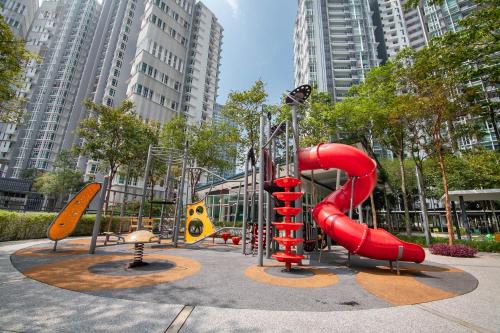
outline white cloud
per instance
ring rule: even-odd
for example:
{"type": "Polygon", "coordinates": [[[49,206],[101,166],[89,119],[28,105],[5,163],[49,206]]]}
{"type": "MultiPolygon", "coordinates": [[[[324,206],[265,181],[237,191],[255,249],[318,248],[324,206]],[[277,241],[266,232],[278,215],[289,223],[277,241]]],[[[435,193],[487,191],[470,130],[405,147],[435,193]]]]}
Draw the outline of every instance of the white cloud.
{"type": "Polygon", "coordinates": [[[235,19],[236,18],[239,16],[240,12],[239,4],[238,0],[225,0],[230,7],[232,12],[232,15],[235,19]]]}

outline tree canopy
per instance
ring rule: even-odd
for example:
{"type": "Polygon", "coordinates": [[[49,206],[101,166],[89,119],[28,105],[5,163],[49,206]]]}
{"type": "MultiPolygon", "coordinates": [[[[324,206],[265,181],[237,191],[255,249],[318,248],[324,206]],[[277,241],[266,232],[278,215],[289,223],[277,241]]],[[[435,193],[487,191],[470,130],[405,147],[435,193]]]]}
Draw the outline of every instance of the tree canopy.
{"type": "Polygon", "coordinates": [[[0,122],[15,122],[19,121],[23,113],[23,100],[17,97],[17,90],[24,85],[24,67],[29,60],[37,59],[26,50],[22,39],[16,38],[2,16],[0,14],[0,106],[0,122]]]}

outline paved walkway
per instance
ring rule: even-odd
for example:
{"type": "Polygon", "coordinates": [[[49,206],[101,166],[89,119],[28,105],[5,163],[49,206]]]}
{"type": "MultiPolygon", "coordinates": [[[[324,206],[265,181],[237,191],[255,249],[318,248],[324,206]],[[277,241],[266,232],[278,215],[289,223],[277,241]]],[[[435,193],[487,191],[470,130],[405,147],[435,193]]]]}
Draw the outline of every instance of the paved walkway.
{"type": "Polygon", "coordinates": [[[366,310],[321,312],[278,311],[222,308],[203,306],[149,303],[113,298],[100,297],[56,288],[27,278],[13,267],[10,260],[10,254],[22,248],[47,241],[15,242],[0,244],[0,331],[31,332],[224,332],[295,332],[299,331],[332,332],[500,332],[500,254],[480,254],[478,258],[462,259],[434,256],[427,253],[427,259],[433,262],[454,266],[475,276],[479,282],[478,288],[470,293],[449,299],[410,306],[401,306],[366,310]]]}

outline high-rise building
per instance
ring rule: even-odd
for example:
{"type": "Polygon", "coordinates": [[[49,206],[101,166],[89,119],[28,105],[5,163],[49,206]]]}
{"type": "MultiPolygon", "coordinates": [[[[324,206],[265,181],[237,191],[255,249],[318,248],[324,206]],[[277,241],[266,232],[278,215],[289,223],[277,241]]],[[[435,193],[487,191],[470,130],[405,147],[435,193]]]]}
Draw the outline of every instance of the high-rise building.
{"type": "Polygon", "coordinates": [[[385,48],[380,56],[382,60],[393,57],[403,48],[410,47],[417,50],[428,44],[428,34],[425,23],[425,17],[422,5],[416,8],[404,9],[404,0],[379,0],[372,3],[373,8],[379,13],[380,19],[379,24],[383,34],[379,41],[381,45],[385,48]]]}
{"type": "Polygon", "coordinates": [[[38,0],[0,0],[0,15],[4,17],[4,19],[11,29],[15,35],[25,40],[35,16],[35,14],[38,8],[38,0]]]}
{"type": "Polygon", "coordinates": [[[189,40],[194,9],[194,0],[168,1],[153,0],[147,1],[141,25],[127,91],[127,96],[134,104],[140,117],[146,121],[156,121],[160,123],[165,123],[180,113],[180,104],[182,100],[182,96],[189,40]]]}
{"type": "Polygon", "coordinates": [[[28,80],[27,95],[27,121],[21,125],[16,134],[17,140],[8,153],[10,155],[7,176],[19,177],[22,170],[29,169],[49,170],[63,146],[63,142],[70,136],[74,135],[68,128],[74,107],[77,102],[76,98],[82,79],[83,71],[91,44],[98,18],[100,7],[96,0],[56,0],[52,1],[44,1],[38,11],[26,40],[27,48],[39,54],[43,60],[38,64],[34,63],[28,64],[27,73],[28,80]]]}
{"type": "Polygon", "coordinates": [[[188,117],[188,121],[192,123],[197,123],[204,122],[212,118],[215,111],[219,77],[220,71],[220,64],[223,29],[214,14],[202,3],[198,2],[195,7],[190,45],[188,53],[188,59],[187,70],[184,89],[185,93],[182,103],[182,110],[188,117]]]}
{"type": "Polygon", "coordinates": [[[447,32],[454,32],[460,29],[459,21],[468,15],[473,10],[475,6],[471,0],[445,0],[439,5],[432,5],[429,0],[425,0],[423,6],[425,17],[427,24],[429,37],[440,36],[447,32]]]}
{"type": "MultiPolygon", "coordinates": [[[[102,9],[82,78],[82,84],[78,92],[77,100],[89,99],[96,103],[112,106],[117,106],[127,97],[126,93],[133,62],[136,52],[136,46],[145,6],[146,0],[131,0],[113,1],[107,0],[103,2],[102,9]]],[[[70,130],[74,132],[81,120],[88,116],[88,112],[80,102],[75,105],[70,124],[70,130]]],[[[89,174],[95,172],[98,163],[87,163],[85,156],[80,156],[77,167],[89,174]]],[[[64,148],[69,148],[73,145],[79,144],[79,138],[74,135],[68,137],[64,144],[64,148]]]]}
{"type": "Polygon", "coordinates": [[[328,91],[335,100],[340,100],[347,95],[349,88],[363,80],[366,73],[369,69],[379,64],[372,14],[368,1],[358,0],[299,0],[297,16],[295,25],[294,44],[295,85],[307,84],[316,85],[320,91],[328,91]]]}
{"type": "MultiPolygon", "coordinates": [[[[28,109],[30,120],[20,132],[13,124],[8,135],[21,139],[4,153],[4,160],[10,160],[9,171],[3,175],[19,177],[21,170],[29,168],[49,170],[59,151],[80,143],[75,131],[81,120],[88,116],[88,111],[81,105],[85,98],[110,106],[116,106],[128,97],[135,105],[137,113],[144,121],[154,121],[165,123],[176,115],[184,115],[194,124],[212,118],[219,81],[222,28],[213,13],[203,4],[194,0],[104,0],[101,7],[95,0],[55,0],[44,2],[37,15],[38,22],[49,18],[50,22],[36,23],[28,39],[28,45],[37,45],[44,62],[39,65],[33,64],[34,76],[27,89],[28,109]],[[72,53],[72,45],[78,45],[77,53],[72,53]],[[70,71],[69,81],[66,74],[70,71]],[[48,86],[55,81],[54,86],[48,86]]],[[[78,163],[81,169],[93,174],[97,163],[90,163],[82,156],[78,163]]],[[[0,169],[7,170],[5,163],[0,169]]]]}

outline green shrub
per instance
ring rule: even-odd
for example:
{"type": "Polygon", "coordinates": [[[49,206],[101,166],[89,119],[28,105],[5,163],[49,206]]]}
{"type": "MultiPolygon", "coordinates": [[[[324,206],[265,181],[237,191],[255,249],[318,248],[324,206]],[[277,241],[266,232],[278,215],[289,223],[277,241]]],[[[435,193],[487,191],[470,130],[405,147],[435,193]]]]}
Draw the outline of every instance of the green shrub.
{"type": "MultiPolygon", "coordinates": [[[[6,241],[30,239],[47,238],[47,231],[48,227],[58,214],[54,213],[32,212],[22,213],[0,210],[0,241],[6,241]]],[[[84,215],[71,235],[72,236],[88,236],[92,234],[93,224],[95,219],[95,215],[84,215]]],[[[119,229],[119,221],[117,217],[114,217],[112,222],[111,231],[117,232],[119,229]]],[[[101,232],[107,230],[108,226],[109,217],[105,217],[102,221],[101,226],[101,232]]],[[[124,223],[123,230],[126,230],[128,224],[124,223]]]]}
{"type": "MultiPolygon", "coordinates": [[[[493,240],[484,240],[480,239],[478,240],[474,239],[469,241],[464,239],[460,240],[455,239],[453,244],[458,244],[465,245],[469,247],[473,248],[481,252],[500,252],[500,243],[493,240]]],[[[413,236],[409,237],[405,235],[398,234],[397,237],[404,241],[418,244],[422,246],[426,246],[424,236],[413,236]]],[[[440,237],[432,237],[431,240],[431,244],[448,243],[448,238],[440,237]]]]}

